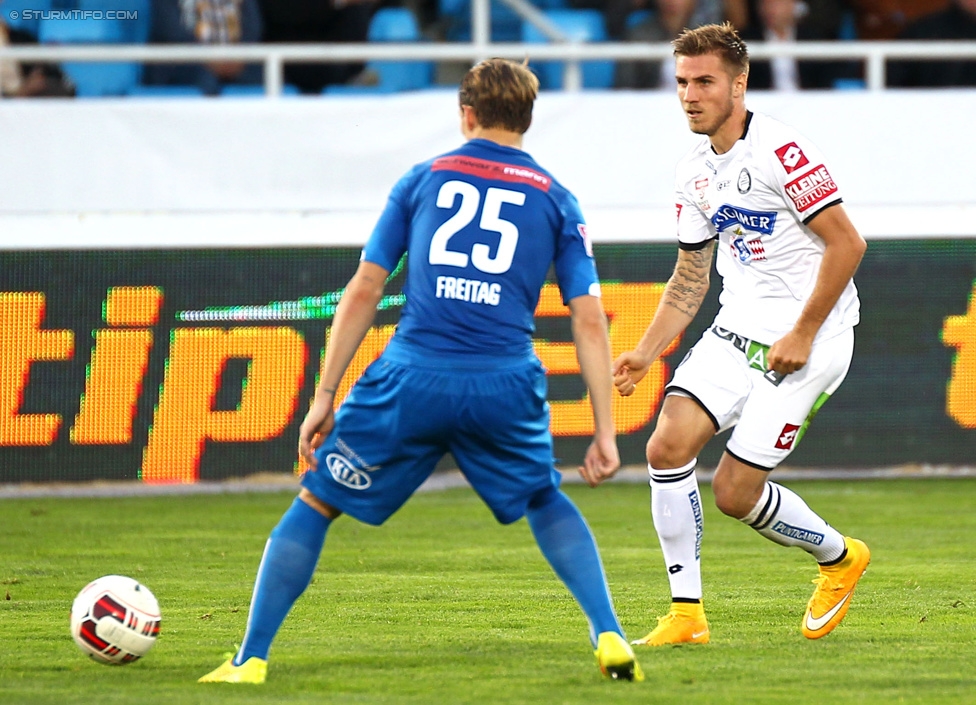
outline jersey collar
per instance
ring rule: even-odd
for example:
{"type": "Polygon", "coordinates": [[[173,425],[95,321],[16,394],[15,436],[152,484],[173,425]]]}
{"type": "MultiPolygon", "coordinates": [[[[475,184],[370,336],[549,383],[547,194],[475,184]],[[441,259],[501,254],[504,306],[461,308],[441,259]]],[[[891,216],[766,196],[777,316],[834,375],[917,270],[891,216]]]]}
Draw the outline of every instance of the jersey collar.
{"type": "MultiPolygon", "coordinates": [[[[747,111],[747,114],[742,135],[738,139],[736,143],[745,139],[748,133],[749,129],[753,116],[752,111],[747,111]]],[[[724,156],[722,155],[717,155],[715,152],[714,147],[709,144],[709,149],[714,155],[719,156],[724,156]]],[[[724,154],[727,154],[733,150],[731,149],[724,154]]]]}

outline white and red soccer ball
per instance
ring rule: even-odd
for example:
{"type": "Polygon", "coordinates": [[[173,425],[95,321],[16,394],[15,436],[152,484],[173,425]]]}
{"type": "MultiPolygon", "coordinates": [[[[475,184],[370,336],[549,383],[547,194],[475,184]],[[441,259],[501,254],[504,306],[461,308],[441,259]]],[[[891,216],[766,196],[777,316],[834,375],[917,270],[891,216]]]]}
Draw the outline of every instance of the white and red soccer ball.
{"type": "Polygon", "coordinates": [[[155,643],[160,630],[160,611],[158,603],[151,591],[134,579],[118,575],[109,575],[96,579],[81,590],[72,605],[70,623],[72,637],[81,650],[98,662],[119,665],[130,663],[145,655],[155,643]]]}

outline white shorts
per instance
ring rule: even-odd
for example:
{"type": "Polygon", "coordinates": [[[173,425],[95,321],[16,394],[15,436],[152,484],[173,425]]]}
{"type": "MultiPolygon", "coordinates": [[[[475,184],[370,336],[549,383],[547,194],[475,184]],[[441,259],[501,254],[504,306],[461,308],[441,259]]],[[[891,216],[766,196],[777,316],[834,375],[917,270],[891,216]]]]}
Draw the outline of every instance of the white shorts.
{"type": "Polygon", "coordinates": [[[852,359],[854,336],[852,328],[828,339],[815,342],[807,363],[802,369],[785,377],[766,371],[765,356],[768,347],[712,325],[702,336],[678,366],[664,393],[691,397],[710,415],[717,432],[735,427],[726,447],[728,453],[748,465],[766,470],[774,469],[795,449],[814,415],[845,378],[852,359]]]}

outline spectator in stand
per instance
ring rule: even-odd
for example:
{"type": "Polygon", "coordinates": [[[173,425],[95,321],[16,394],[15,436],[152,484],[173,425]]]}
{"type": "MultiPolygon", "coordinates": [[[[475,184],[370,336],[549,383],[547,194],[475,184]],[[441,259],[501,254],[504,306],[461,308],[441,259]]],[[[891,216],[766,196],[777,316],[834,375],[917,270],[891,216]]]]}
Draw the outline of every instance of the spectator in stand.
{"type": "MultiPolygon", "coordinates": [[[[654,0],[568,0],[568,6],[575,9],[599,9],[605,14],[608,37],[614,41],[627,39],[627,23],[632,13],[644,10],[654,11],[661,3],[654,0]]],[[[743,27],[748,23],[749,9],[747,0],[692,0],[693,16],[690,21],[695,26],[715,21],[729,21],[737,27],[743,27]]]]}
{"type": "MultiPolygon", "coordinates": [[[[695,0],[656,0],[656,11],[644,20],[626,29],[625,37],[627,41],[653,43],[670,42],[689,24],[695,9],[695,0]]],[[[674,79],[674,60],[670,57],[665,61],[618,62],[616,66],[615,84],[617,88],[677,88],[674,79]]]]}
{"type": "MultiPolygon", "coordinates": [[[[888,85],[899,87],[957,87],[976,86],[976,60],[958,59],[895,61],[889,62],[888,85]]],[[[899,39],[912,40],[976,40],[976,0],[955,0],[947,9],[924,17],[914,22],[900,35],[899,39]]]]}
{"type": "MultiPolygon", "coordinates": [[[[263,24],[257,0],[153,0],[150,43],[223,44],[260,42],[263,34],[263,24]]],[[[223,86],[230,84],[260,84],[263,80],[262,65],[237,62],[214,62],[206,65],[192,64],[147,64],[144,74],[144,83],[151,85],[186,85],[199,87],[206,95],[217,95],[223,86]]]]}
{"type": "MultiPolygon", "coordinates": [[[[74,97],[75,87],[57,65],[41,63],[26,63],[3,59],[0,63],[0,97],[74,97]]],[[[0,20],[0,47],[37,43],[36,37],[27,32],[10,27],[0,20]]]]}
{"type": "MultiPolygon", "coordinates": [[[[744,26],[749,20],[749,9],[746,0],[657,0],[652,3],[647,0],[630,0],[632,9],[647,9],[653,11],[646,19],[623,29],[623,39],[632,42],[670,42],[687,27],[698,27],[704,24],[720,24],[726,20],[737,26],[744,26]]],[[[678,86],[674,77],[674,57],[669,56],[665,61],[618,61],[614,83],[617,88],[659,88],[667,90],[676,90],[678,86]]],[[[610,2],[608,10],[614,5],[610,2]]]]}
{"type": "MultiPolygon", "coordinates": [[[[266,42],[305,43],[366,42],[370,21],[377,7],[377,0],[260,0],[266,29],[265,38],[266,42]]],[[[328,63],[324,64],[306,63],[285,64],[284,72],[285,82],[297,86],[302,93],[319,94],[326,85],[349,83],[364,70],[364,63],[328,63]]]]}
{"type": "Polygon", "coordinates": [[[846,0],[854,12],[858,39],[868,40],[888,40],[897,38],[915,19],[946,9],[952,0],[846,0]]]}
{"type": "MultiPolygon", "coordinates": [[[[653,12],[644,20],[623,29],[623,38],[627,41],[655,43],[672,41],[686,27],[696,27],[706,24],[720,24],[727,20],[738,26],[744,26],[748,21],[749,14],[746,0],[657,0],[651,3],[646,0],[631,0],[631,9],[649,9],[653,12]]],[[[618,62],[615,77],[615,87],[620,88],[660,88],[674,91],[677,86],[674,76],[674,58],[670,57],[664,61],[618,62]]],[[[614,3],[608,4],[608,12],[614,3]]]]}
{"type": "MultiPolygon", "coordinates": [[[[825,89],[832,88],[837,78],[855,78],[858,67],[845,62],[814,60],[800,60],[786,55],[769,59],[755,59],[750,61],[749,76],[749,89],[790,91],[801,89],[825,89]]],[[[771,45],[782,44],[792,44],[800,41],[831,40],[837,37],[819,34],[820,30],[806,21],[810,16],[809,7],[799,0],[758,0],[757,12],[759,21],[742,33],[742,37],[750,42],[761,41],[771,45]]]]}

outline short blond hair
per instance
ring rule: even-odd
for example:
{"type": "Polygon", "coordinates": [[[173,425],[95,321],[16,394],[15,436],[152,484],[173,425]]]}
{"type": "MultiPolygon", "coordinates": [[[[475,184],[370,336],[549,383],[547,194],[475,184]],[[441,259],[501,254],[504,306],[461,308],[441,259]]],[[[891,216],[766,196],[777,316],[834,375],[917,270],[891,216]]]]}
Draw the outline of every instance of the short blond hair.
{"type": "Polygon", "coordinates": [[[716,24],[704,25],[694,29],[685,29],[672,43],[675,56],[701,56],[709,54],[717,54],[733,77],[742,73],[749,73],[749,58],[747,46],[731,23],[726,22],[720,25],[716,24]]]}
{"type": "Polygon", "coordinates": [[[527,65],[502,58],[493,58],[481,62],[470,69],[462,79],[459,90],[459,104],[471,107],[479,124],[484,128],[500,128],[521,134],[527,131],[531,123],[533,106],[539,90],[539,80],[527,65]]]}

